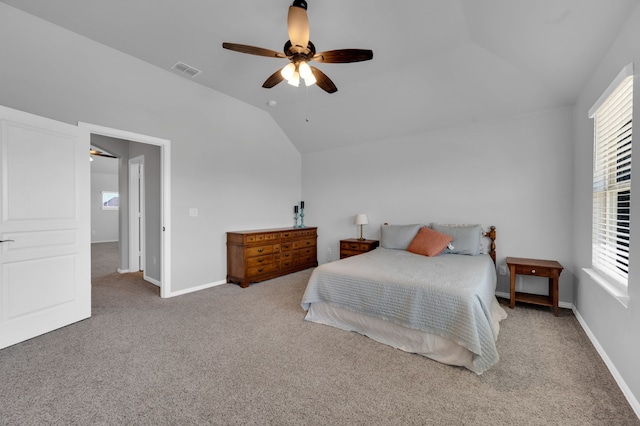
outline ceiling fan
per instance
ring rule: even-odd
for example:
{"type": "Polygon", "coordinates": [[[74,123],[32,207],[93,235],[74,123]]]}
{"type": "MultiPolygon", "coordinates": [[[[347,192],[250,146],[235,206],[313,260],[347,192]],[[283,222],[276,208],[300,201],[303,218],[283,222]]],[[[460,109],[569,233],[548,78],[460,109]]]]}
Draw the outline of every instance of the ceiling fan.
{"type": "Polygon", "coordinates": [[[89,149],[90,155],[94,155],[99,156],[111,158],[117,158],[117,157],[107,153],[94,149],[89,149]]]}
{"type": "Polygon", "coordinates": [[[290,40],[285,43],[283,53],[268,49],[240,44],[223,42],[223,48],[243,53],[269,57],[290,59],[290,63],[267,78],[262,87],[271,88],[286,79],[290,85],[299,86],[301,77],[307,86],[316,84],[322,89],[329,93],[337,92],[337,88],[328,76],[316,67],[309,65],[310,61],[329,63],[347,63],[371,60],[373,56],[372,50],[358,49],[340,49],[317,53],[314,45],[309,39],[309,25],[307,13],[307,2],[303,0],[295,0],[289,8],[287,25],[290,40]]]}

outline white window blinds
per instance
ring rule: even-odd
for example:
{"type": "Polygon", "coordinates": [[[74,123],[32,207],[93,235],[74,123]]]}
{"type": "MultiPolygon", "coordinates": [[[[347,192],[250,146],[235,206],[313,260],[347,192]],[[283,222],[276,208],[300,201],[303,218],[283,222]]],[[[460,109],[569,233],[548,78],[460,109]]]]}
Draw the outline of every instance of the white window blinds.
{"type": "Polygon", "coordinates": [[[619,283],[626,286],[628,280],[630,240],[631,159],[632,143],[633,76],[631,71],[631,75],[623,75],[616,79],[617,86],[608,88],[608,97],[600,99],[593,115],[594,121],[594,146],[592,238],[592,267],[612,278],[619,283]]]}

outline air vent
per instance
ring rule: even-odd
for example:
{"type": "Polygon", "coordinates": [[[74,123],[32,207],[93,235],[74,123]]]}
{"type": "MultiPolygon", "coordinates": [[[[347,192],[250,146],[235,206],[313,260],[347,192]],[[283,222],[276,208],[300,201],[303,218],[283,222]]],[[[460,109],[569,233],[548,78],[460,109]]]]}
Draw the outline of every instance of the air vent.
{"type": "Polygon", "coordinates": [[[182,62],[178,62],[172,66],[171,69],[175,70],[188,76],[192,78],[196,76],[201,73],[201,71],[182,62]]]}

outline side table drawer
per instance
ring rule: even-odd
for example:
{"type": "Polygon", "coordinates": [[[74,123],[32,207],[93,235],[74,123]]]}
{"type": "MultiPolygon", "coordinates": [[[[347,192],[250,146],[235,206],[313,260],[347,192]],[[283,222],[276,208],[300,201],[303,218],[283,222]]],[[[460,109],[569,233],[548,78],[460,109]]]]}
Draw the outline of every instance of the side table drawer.
{"type": "Polygon", "coordinates": [[[345,250],[366,251],[368,247],[369,246],[365,244],[361,244],[353,242],[341,242],[340,249],[345,250]],[[360,246],[364,246],[363,248],[360,246]]]}
{"type": "Polygon", "coordinates": [[[544,267],[531,266],[521,265],[516,265],[515,270],[516,274],[536,276],[545,277],[551,277],[553,274],[553,269],[544,267]]]}
{"type": "Polygon", "coordinates": [[[346,250],[342,249],[340,252],[340,257],[343,258],[349,257],[357,255],[364,253],[360,251],[346,250]]]}

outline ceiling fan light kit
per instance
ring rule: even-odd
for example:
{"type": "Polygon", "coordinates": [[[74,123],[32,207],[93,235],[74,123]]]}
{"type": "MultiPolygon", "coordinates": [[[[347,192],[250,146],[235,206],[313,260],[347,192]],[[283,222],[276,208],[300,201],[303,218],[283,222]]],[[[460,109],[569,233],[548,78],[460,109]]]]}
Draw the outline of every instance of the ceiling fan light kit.
{"type": "Polygon", "coordinates": [[[314,45],[309,39],[309,25],[307,13],[307,2],[303,0],[295,0],[289,8],[287,23],[289,39],[284,46],[283,53],[263,48],[253,46],[223,42],[223,48],[243,53],[276,58],[288,58],[291,62],[267,78],[261,87],[271,88],[285,80],[292,86],[299,87],[301,77],[307,87],[315,84],[328,93],[335,93],[338,89],[328,76],[319,69],[308,64],[313,60],[326,63],[347,63],[371,60],[373,56],[373,51],[364,49],[341,49],[317,53],[314,45]]]}

